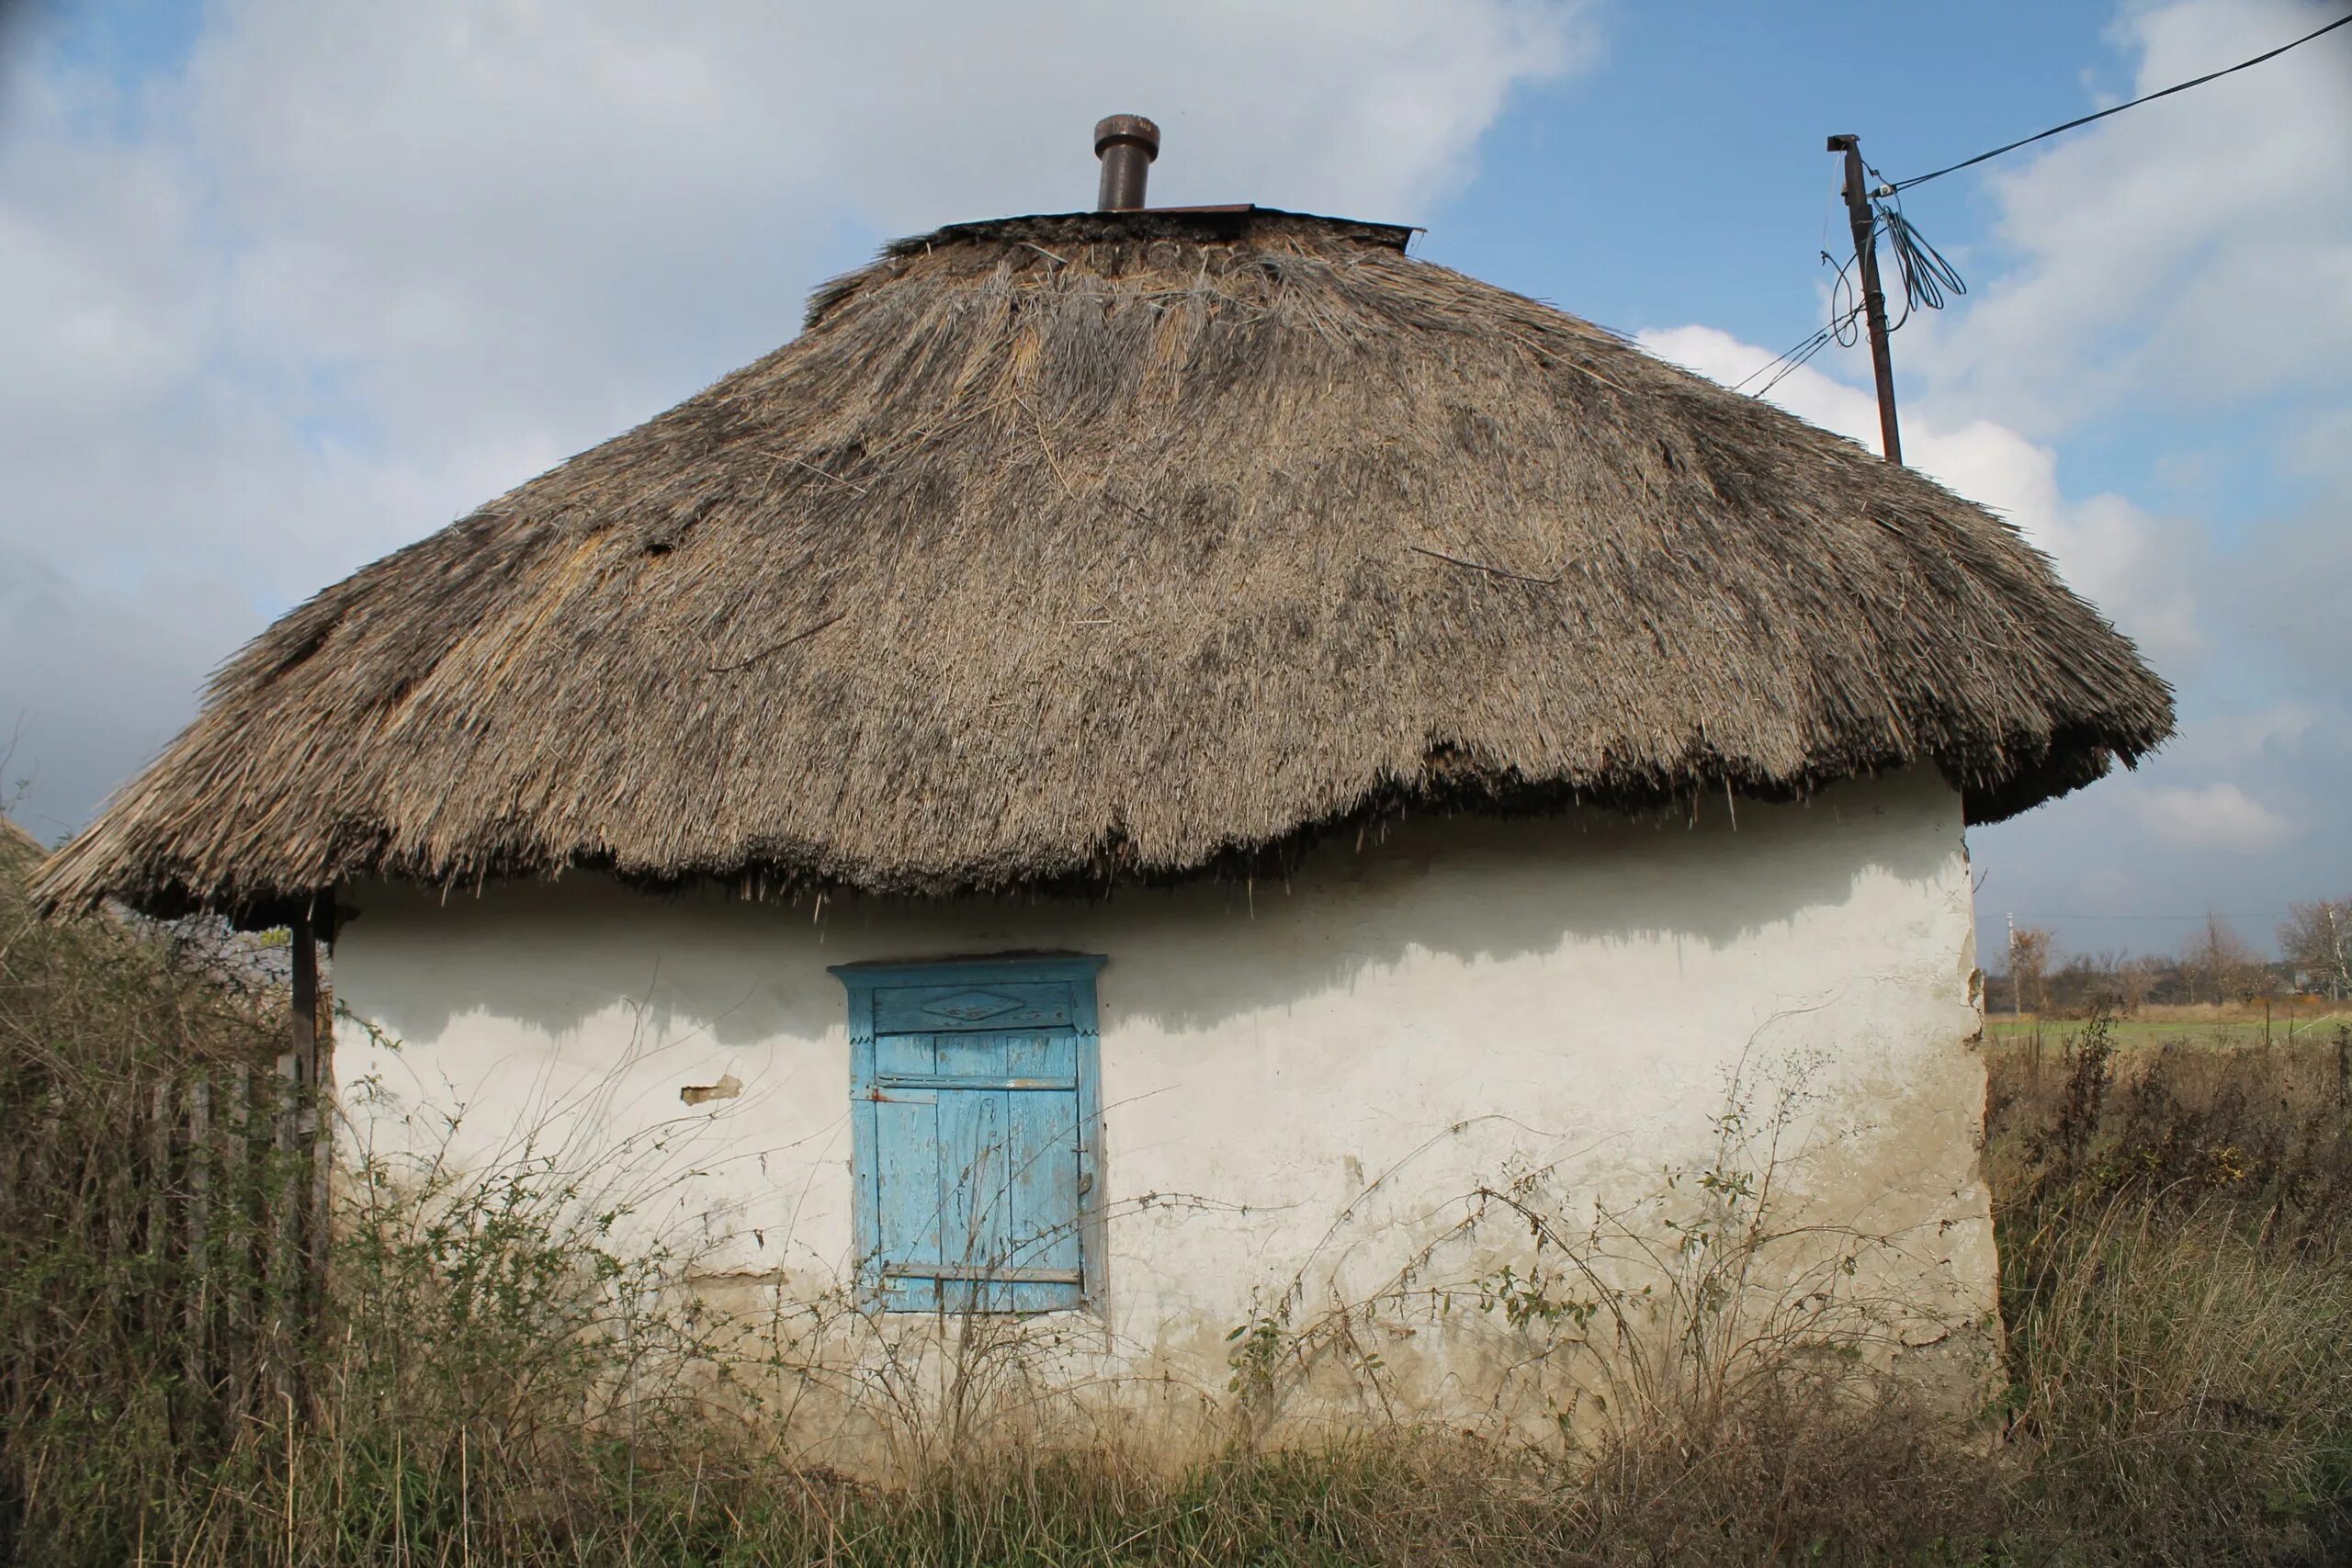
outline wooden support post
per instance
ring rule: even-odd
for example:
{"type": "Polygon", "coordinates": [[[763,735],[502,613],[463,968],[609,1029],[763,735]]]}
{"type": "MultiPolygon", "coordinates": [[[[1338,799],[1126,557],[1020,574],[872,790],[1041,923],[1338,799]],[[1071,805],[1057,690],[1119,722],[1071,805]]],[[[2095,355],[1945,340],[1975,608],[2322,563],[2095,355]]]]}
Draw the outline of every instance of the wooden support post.
{"type": "Polygon", "coordinates": [[[1875,221],[1866,187],[1866,176],[1857,135],[1834,135],[1827,139],[1827,150],[1844,153],[1843,190],[1859,265],[1863,307],[1868,326],[1885,460],[1899,465],[1903,462],[1894,397],[1886,307],[1876,257],[1875,221]]]}
{"type": "Polygon", "coordinates": [[[291,919],[289,932],[291,957],[291,1043],[300,1082],[306,1086],[316,1082],[318,1053],[317,1006],[318,972],[315,936],[311,914],[307,909],[291,919]]]}
{"type": "Polygon", "coordinates": [[[331,1102],[331,1032],[320,1024],[317,929],[311,907],[295,919],[290,933],[294,951],[292,975],[294,1041],[300,1071],[310,1177],[299,1197],[302,1213],[302,1245],[307,1266],[309,1310],[314,1314],[322,1310],[329,1254],[333,1149],[333,1117],[331,1102]]]}

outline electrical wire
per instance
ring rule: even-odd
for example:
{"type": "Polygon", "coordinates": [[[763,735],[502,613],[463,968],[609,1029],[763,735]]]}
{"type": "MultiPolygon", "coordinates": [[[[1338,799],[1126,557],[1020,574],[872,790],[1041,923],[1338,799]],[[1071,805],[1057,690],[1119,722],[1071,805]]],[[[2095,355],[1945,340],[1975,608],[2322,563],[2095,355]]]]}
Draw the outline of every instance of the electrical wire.
{"type": "Polygon", "coordinates": [[[1767,396],[1782,379],[1805,365],[1836,337],[1840,322],[1834,321],[1829,325],[1816,330],[1805,339],[1761,367],[1733,387],[1734,391],[1745,390],[1750,381],[1769,371],[1775,373],[1753,394],[1759,398],[1767,396]]]}
{"type": "MultiPolygon", "coordinates": [[[[1760,399],[1833,343],[1843,348],[1855,345],[1860,335],[1856,323],[1864,313],[1865,304],[1860,299],[1852,278],[1857,258],[1839,263],[1826,249],[1820,252],[1820,262],[1836,269],[1830,290],[1830,312],[1828,321],[1797,344],[1758,368],[1731,388],[1741,392],[1760,377],[1770,377],[1753,394],[1760,399]]],[[[1949,265],[1937,254],[1934,261],[1949,272],[1949,265]]],[[[1959,292],[1966,291],[1952,274],[1951,280],[1959,292]]]]}
{"type": "MultiPolygon", "coordinates": [[[[1942,310],[1950,299],[1966,294],[1968,288],[1955,267],[1904,216],[1901,192],[2132,107],[2203,85],[2264,62],[2352,22],[2350,14],[2282,45],[2236,64],[2066,122],[1928,174],[1892,182],[1874,167],[1867,172],[1881,183],[1870,192],[1873,220],[1870,243],[1874,248],[1882,232],[1890,242],[1903,286],[1904,311],[1887,331],[1899,330],[1917,310],[1942,310]]],[[[1762,398],[1832,343],[1849,347],[1860,338],[1854,323],[1863,312],[1849,270],[1855,262],[1838,263],[1824,249],[1819,259],[1838,270],[1831,289],[1829,321],[1734,385],[1734,391],[1743,390],[1760,377],[1770,377],[1754,395],[1762,398]]]]}
{"type": "Polygon", "coordinates": [[[1926,175],[1887,184],[1871,195],[1891,195],[1973,166],[2030,144],[2154,100],[2200,85],[2264,62],[2352,22],[2352,15],[2346,15],[2296,39],[2236,64],[2066,122],[1926,175]]]}
{"type": "Polygon", "coordinates": [[[1905,311],[1890,331],[1898,330],[1917,310],[1943,310],[1949,299],[1967,294],[1967,285],[1955,267],[1904,217],[1899,195],[1892,207],[1873,202],[1877,230],[1887,233],[1904,288],[1905,311]]]}
{"type": "Polygon", "coordinates": [[[1838,263],[1824,249],[1820,254],[1821,262],[1837,269],[1830,291],[1830,317],[1826,323],[1734,385],[1732,390],[1741,391],[1758,378],[1770,374],[1770,378],[1753,394],[1761,398],[1833,342],[1848,347],[1859,339],[1853,324],[1864,309],[1857,298],[1849,276],[1853,262],[1838,263]]]}
{"type": "Polygon", "coordinates": [[[1852,347],[1861,335],[1853,324],[1867,308],[1857,288],[1853,274],[1859,264],[1859,254],[1840,264],[1825,249],[1820,254],[1821,264],[1834,267],[1835,275],[1829,292],[1830,318],[1828,328],[1839,347],[1852,347]],[[1840,308],[1841,297],[1845,304],[1840,308]]]}

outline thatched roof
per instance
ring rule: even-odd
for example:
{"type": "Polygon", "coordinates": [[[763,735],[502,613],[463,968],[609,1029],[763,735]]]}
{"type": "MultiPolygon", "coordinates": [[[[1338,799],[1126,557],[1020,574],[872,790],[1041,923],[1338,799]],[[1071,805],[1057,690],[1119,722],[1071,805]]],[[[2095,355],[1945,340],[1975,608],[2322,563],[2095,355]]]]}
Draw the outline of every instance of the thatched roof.
{"type": "Polygon", "coordinates": [[[876,264],[820,290],[797,339],[712,388],[327,590],[282,619],[219,672],[201,716],[45,871],[45,896],[68,908],[109,896],[160,912],[203,903],[256,919],[337,880],[377,874],[448,885],[592,864],[654,882],[722,876],[767,889],[833,886],[915,894],[1173,876],[1240,864],[1366,814],[1429,805],[1507,809],[1738,792],[1788,796],[1852,775],[1931,761],[1962,788],[1973,820],[2000,818],[2136,758],[2170,732],[2169,690],[2008,525],[1921,477],[1556,310],[1404,254],[1405,231],[1246,209],[1033,218],[958,226],[892,245],[876,264]]]}
{"type": "Polygon", "coordinates": [[[31,834],[4,814],[0,814],[0,880],[11,881],[30,872],[46,855],[46,850],[31,834]]]}

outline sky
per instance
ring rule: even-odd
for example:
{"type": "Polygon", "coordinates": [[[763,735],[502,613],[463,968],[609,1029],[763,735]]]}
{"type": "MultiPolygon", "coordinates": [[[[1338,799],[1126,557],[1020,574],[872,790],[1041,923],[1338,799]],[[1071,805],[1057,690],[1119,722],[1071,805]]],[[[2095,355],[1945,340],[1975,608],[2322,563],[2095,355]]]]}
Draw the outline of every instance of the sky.
{"type": "MultiPolygon", "coordinates": [[[[1141,111],[1164,128],[1155,203],[1243,201],[1423,225],[1416,253],[1561,306],[1704,374],[1736,384],[1822,322],[1845,230],[1827,133],[1858,133],[1869,162],[1897,180],[2276,46],[2346,12],[2347,0],[1995,0],[1958,8],[1820,0],[1643,6],[1629,0],[1171,0],[1157,6],[907,0],[892,7],[718,0],[686,8],[621,0],[0,1],[0,802],[47,841],[74,830],[192,715],[206,674],[270,619],[338,577],[671,404],[793,335],[806,292],[894,236],[963,219],[1091,205],[1095,118],[1141,111]]],[[[1987,960],[2007,920],[2053,926],[2068,951],[2174,951],[2211,909],[2263,943],[2289,903],[2352,890],[2352,27],[2269,63],[1905,192],[1906,217],[1964,273],[1968,294],[1910,320],[1893,341],[1907,460],[2014,520],[2177,687],[2181,734],[2141,769],[1970,836],[1987,960]]],[[[1876,446],[1866,351],[1829,349],[1769,392],[1794,413],[1876,446]]]]}

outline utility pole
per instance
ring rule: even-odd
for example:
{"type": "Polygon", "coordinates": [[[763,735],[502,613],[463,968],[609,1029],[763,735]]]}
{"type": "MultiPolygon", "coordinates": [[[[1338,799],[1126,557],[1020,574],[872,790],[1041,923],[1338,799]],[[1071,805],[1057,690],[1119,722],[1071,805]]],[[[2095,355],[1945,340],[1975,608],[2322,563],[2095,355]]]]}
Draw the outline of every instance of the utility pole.
{"type": "Polygon", "coordinates": [[[1887,314],[1876,256],[1874,219],[1866,188],[1865,171],[1857,135],[1830,135],[1826,150],[1844,153],[1844,193],[1857,255],[1875,378],[1885,461],[1900,465],[1903,461],[1894,398],[1887,314]]]}

